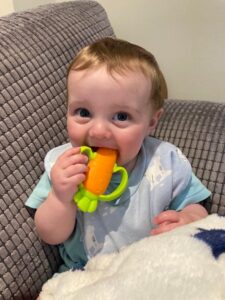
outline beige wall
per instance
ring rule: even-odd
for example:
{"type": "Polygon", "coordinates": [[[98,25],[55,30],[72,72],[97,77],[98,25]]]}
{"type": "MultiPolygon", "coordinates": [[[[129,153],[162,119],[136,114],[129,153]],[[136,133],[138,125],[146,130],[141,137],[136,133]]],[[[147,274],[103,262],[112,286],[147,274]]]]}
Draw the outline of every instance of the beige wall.
{"type": "Polygon", "coordinates": [[[6,1],[1,1],[0,8],[0,16],[3,16],[8,14],[14,11],[13,2],[13,0],[8,0],[6,1]]]}
{"type": "MultiPolygon", "coordinates": [[[[222,101],[225,102],[225,65],[224,61],[225,45],[225,0],[118,0],[98,0],[106,10],[108,14],[114,29],[117,36],[139,44],[145,47],[155,55],[164,73],[168,83],[170,98],[188,99],[222,101]]],[[[62,2],[59,0],[34,0],[30,1],[22,0],[13,0],[15,11],[20,10],[51,2],[62,2]]]]}
{"type": "Polygon", "coordinates": [[[168,83],[170,97],[184,99],[211,100],[225,101],[225,0],[136,0],[122,1],[98,0],[106,9],[118,37],[124,38],[144,46],[156,56],[165,75],[168,83]]]}
{"type": "Polygon", "coordinates": [[[25,9],[30,9],[36,7],[40,5],[44,5],[49,3],[53,3],[57,1],[51,0],[29,0],[31,1],[25,0],[13,0],[14,6],[15,11],[21,11],[25,9]]]}

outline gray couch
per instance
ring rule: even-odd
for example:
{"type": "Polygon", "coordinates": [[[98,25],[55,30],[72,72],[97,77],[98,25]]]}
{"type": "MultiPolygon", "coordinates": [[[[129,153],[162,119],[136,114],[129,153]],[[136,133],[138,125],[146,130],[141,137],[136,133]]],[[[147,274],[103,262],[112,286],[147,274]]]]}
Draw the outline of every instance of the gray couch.
{"type": "MultiPolygon", "coordinates": [[[[1,166],[0,175],[0,189],[1,193],[0,204],[0,299],[35,299],[43,283],[56,271],[60,261],[56,248],[45,245],[37,236],[32,217],[25,207],[24,203],[34,187],[43,171],[43,162],[46,152],[51,148],[67,141],[67,136],[65,125],[66,105],[66,83],[65,78],[68,65],[79,49],[95,40],[105,36],[115,36],[104,9],[95,1],[75,1],[44,6],[31,11],[16,13],[0,19],[0,131],[0,162],[1,166]]],[[[156,136],[169,141],[179,146],[190,160],[197,175],[208,187],[212,192],[212,202],[207,202],[207,208],[210,213],[216,212],[225,216],[225,129],[224,125],[225,115],[225,104],[218,103],[176,100],[168,100],[166,104],[166,112],[155,132],[156,136]]]]}

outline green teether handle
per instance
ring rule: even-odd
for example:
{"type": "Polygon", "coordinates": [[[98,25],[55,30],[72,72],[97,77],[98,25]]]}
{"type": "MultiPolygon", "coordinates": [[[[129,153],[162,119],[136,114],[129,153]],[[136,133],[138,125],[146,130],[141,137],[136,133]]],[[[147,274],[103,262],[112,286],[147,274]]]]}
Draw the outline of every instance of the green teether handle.
{"type": "Polygon", "coordinates": [[[80,152],[83,153],[84,153],[88,156],[89,160],[90,160],[94,159],[97,154],[96,152],[93,152],[91,148],[87,146],[81,146],[80,148],[80,152]]]}
{"type": "Polygon", "coordinates": [[[120,172],[121,174],[121,181],[119,185],[112,193],[104,195],[100,195],[99,198],[100,201],[110,201],[114,200],[119,197],[123,193],[127,186],[128,180],[128,176],[127,172],[125,168],[120,166],[116,166],[118,165],[116,163],[113,170],[113,174],[114,173],[120,172]]]}

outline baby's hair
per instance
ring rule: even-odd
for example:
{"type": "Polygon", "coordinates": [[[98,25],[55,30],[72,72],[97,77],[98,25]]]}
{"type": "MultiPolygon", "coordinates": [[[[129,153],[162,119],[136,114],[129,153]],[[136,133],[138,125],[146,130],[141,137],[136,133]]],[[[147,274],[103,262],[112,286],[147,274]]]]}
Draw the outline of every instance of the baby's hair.
{"type": "Polygon", "coordinates": [[[143,48],[139,46],[123,40],[114,38],[107,37],[97,41],[87,46],[80,51],[74,59],[69,67],[67,77],[71,70],[78,71],[102,66],[106,66],[109,73],[113,76],[114,71],[120,74],[125,74],[127,70],[136,71],[141,71],[145,76],[145,77],[151,81],[152,86],[150,99],[156,110],[164,106],[164,101],[167,97],[167,87],[165,79],[160,69],[156,60],[152,54],[143,48]]]}

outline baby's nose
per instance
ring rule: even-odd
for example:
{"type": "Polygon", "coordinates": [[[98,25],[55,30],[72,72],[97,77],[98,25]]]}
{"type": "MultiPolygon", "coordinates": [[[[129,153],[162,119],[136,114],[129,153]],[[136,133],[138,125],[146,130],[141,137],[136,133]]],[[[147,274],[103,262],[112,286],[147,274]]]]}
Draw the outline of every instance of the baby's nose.
{"type": "Polygon", "coordinates": [[[110,139],[112,135],[111,132],[111,131],[105,122],[97,122],[93,124],[89,132],[89,134],[91,138],[95,138],[99,140],[100,139],[110,139]]]}

